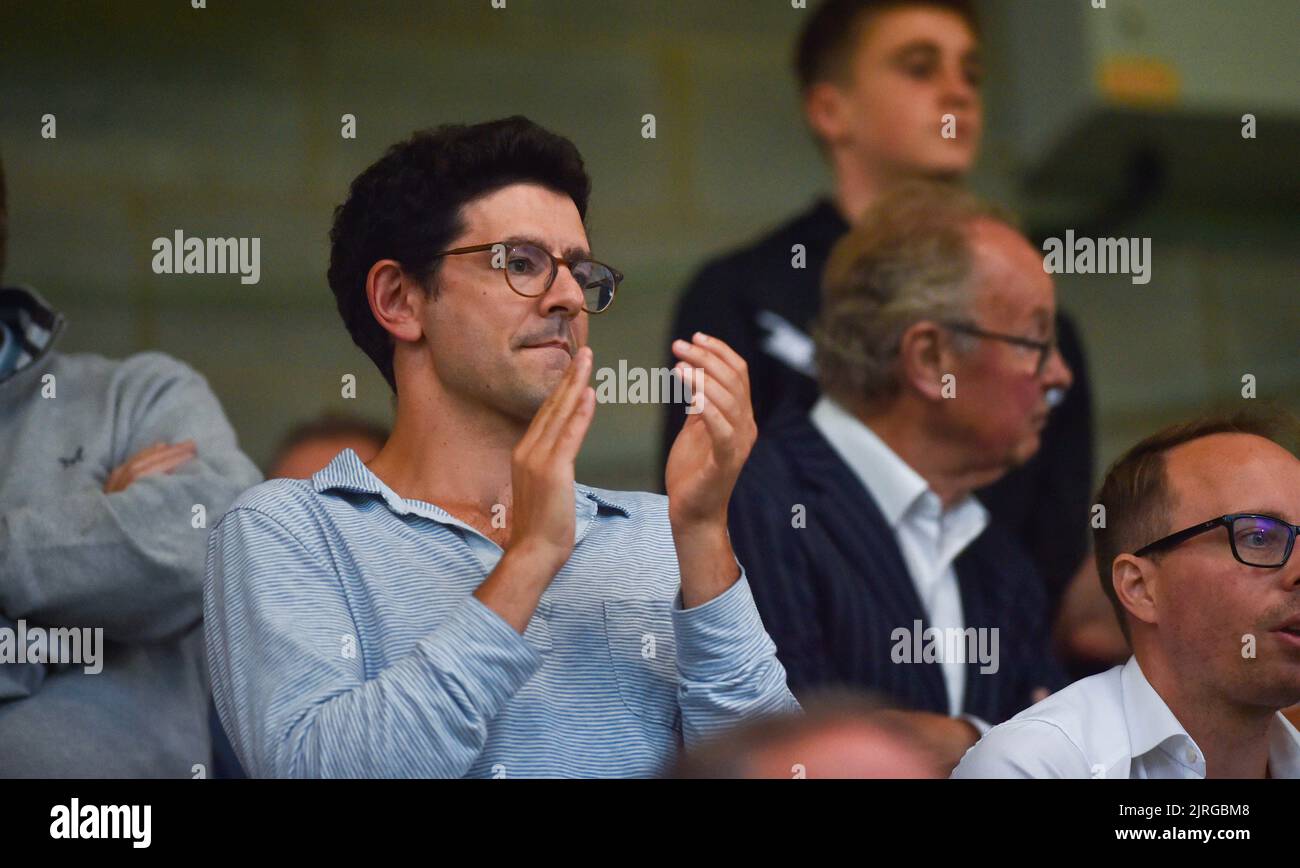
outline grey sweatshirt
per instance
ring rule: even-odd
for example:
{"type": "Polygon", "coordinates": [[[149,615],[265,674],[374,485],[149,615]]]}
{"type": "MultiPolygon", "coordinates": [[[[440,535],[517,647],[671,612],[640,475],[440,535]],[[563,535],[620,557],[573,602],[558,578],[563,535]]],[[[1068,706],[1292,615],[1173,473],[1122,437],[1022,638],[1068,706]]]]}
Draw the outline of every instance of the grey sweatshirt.
{"type": "Polygon", "coordinates": [[[0,651],[6,638],[53,628],[102,628],[101,671],[91,675],[81,663],[0,662],[0,777],[192,777],[209,764],[208,685],[201,624],[203,568],[207,533],[240,492],[260,481],[260,472],[238,449],[234,433],[204,378],[181,362],[158,352],[144,352],[118,362],[90,354],[67,355],[51,351],[63,319],[30,289],[0,288],[0,310],[18,311],[23,347],[14,370],[0,373],[0,651]],[[194,439],[198,455],[169,474],[143,476],[118,493],[104,494],[103,486],[111,470],[154,442],[175,443],[194,439]]]}

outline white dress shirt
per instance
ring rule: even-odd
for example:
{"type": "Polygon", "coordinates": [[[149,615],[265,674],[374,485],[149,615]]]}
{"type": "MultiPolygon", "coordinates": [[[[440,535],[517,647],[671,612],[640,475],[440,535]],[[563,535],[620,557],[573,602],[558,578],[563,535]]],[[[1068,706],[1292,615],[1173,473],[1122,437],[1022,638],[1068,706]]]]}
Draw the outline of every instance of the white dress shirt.
{"type": "MultiPolygon", "coordinates": [[[[1206,777],[1204,754],[1146,678],[1134,656],[1127,663],[1072,684],[994,728],[967,752],[952,774],[952,778],[1045,778],[1196,779],[1206,777]]],[[[1279,712],[1270,729],[1269,774],[1275,778],[1300,779],[1300,732],[1279,712]]]]}
{"type": "MultiPolygon", "coordinates": [[[[893,531],[927,617],[927,628],[963,630],[965,626],[958,581],[953,562],[986,528],[989,515],[983,506],[970,494],[946,511],[926,480],[897,455],[874,431],[825,395],[815,403],[809,419],[866,487],[893,531]]],[[[960,652],[951,659],[941,654],[941,662],[951,715],[959,715],[963,709],[966,676],[965,643],[955,643],[960,652]]],[[[912,624],[897,626],[911,630],[912,624]]]]}

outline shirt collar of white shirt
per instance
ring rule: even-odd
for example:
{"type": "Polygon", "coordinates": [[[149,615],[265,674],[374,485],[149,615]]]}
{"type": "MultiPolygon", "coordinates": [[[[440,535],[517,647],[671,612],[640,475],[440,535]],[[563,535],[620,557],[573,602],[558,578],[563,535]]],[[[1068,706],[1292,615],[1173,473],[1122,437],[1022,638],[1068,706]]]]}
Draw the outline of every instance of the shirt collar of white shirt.
{"type": "MultiPolygon", "coordinates": [[[[1126,664],[1121,676],[1124,714],[1130,743],[1130,751],[1133,762],[1156,748],[1162,748],[1169,757],[1204,777],[1206,772],[1204,758],[1200,749],[1144,675],[1134,655],[1126,664]]],[[[1275,778],[1300,778],[1300,732],[1279,712],[1270,729],[1269,773],[1275,778]]]]}
{"type": "Polygon", "coordinates": [[[945,540],[953,558],[984,530],[988,522],[988,511],[972,495],[968,495],[946,511],[942,511],[939,498],[930,488],[926,480],[893,451],[872,429],[831,399],[821,396],[810,413],[811,421],[867,489],[891,527],[896,530],[912,510],[931,510],[936,518],[942,515],[945,540]]]}

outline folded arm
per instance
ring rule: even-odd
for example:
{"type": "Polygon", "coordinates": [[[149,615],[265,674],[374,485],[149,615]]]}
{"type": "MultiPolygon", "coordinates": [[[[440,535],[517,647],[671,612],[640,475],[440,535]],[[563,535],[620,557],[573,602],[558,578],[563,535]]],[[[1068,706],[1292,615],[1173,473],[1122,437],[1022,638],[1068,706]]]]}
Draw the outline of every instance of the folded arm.
{"type": "Polygon", "coordinates": [[[202,570],[207,531],[240,492],[260,480],[258,470],[237,448],[235,436],[205,380],[191,369],[158,353],[145,353],[123,362],[115,388],[121,396],[113,412],[126,432],[122,459],[156,442],[195,441],[197,456],[171,473],[140,477],[123,490],[107,493],[99,489],[66,492],[62,497],[0,512],[0,612],[11,618],[46,624],[102,627],[108,640],[152,642],[192,627],[201,617],[202,570]]]}

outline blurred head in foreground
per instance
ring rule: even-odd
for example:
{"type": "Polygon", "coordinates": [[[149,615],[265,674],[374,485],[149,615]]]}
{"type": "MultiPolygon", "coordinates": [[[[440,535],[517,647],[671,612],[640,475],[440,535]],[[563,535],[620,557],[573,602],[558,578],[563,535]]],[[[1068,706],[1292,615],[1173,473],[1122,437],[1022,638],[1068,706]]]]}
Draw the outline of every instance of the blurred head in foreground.
{"type": "Polygon", "coordinates": [[[723,778],[774,779],[797,778],[942,778],[947,776],[935,755],[906,727],[904,715],[865,695],[845,692],[816,695],[804,702],[804,713],[766,717],[746,723],[684,755],[668,776],[681,779],[723,778]]]}

